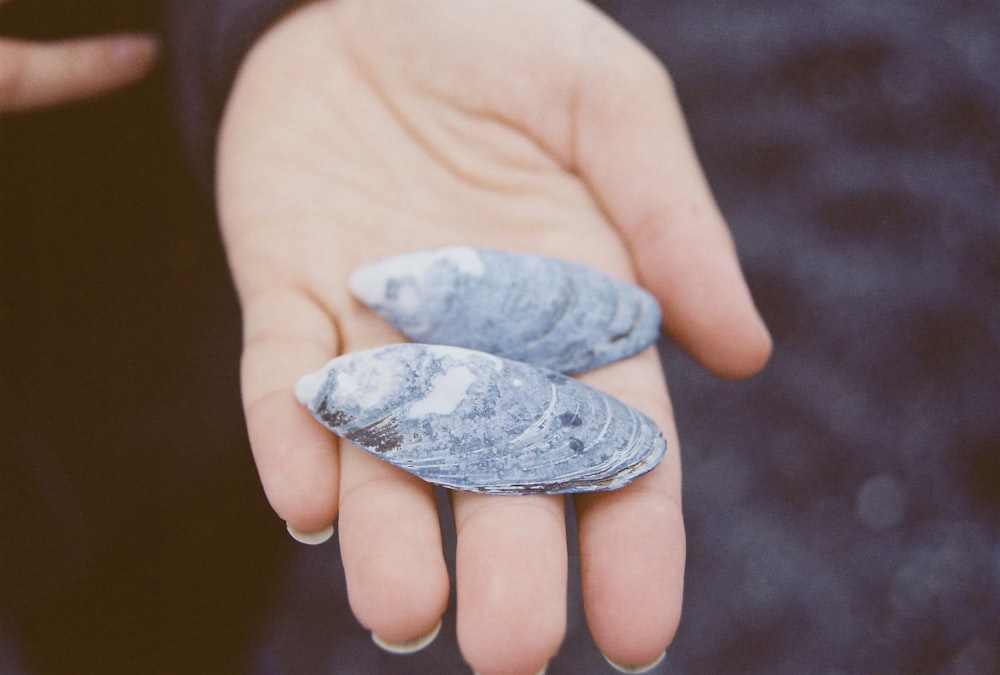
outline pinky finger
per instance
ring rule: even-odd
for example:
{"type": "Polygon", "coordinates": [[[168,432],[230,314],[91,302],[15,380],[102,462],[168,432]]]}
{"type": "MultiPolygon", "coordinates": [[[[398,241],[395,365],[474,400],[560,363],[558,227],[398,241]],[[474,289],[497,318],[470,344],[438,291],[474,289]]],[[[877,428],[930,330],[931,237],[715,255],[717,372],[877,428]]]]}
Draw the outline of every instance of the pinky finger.
{"type": "Polygon", "coordinates": [[[625,487],[612,492],[576,495],[581,571],[585,611],[590,629],[599,650],[622,672],[644,672],[657,663],[672,640],[680,619],[685,561],[685,537],[681,509],[681,486],[678,441],[669,398],[662,377],[662,369],[653,349],[636,357],[581,376],[584,380],[649,415],[667,438],[667,452],[660,466],[625,487]]]}
{"type": "Polygon", "coordinates": [[[10,39],[0,39],[0,112],[21,111],[88,98],[122,87],[139,79],[149,71],[156,59],[159,45],[154,37],[139,35],[112,35],[46,44],[10,39]]]}

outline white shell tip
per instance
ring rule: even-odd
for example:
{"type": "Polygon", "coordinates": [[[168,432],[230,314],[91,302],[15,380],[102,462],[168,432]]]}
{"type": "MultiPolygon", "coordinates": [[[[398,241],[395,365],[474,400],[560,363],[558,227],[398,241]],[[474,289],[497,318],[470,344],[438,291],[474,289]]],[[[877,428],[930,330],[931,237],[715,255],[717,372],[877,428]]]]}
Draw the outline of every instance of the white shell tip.
{"type": "Polygon", "coordinates": [[[382,265],[372,264],[363,266],[352,272],[348,278],[348,287],[350,291],[358,300],[368,305],[375,305],[384,301],[386,286],[389,276],[382,265]]]}
{"type": "Polygon", "coordinates": [[[300,403],[308,408],[322,388],[325,382],[327,373],[325,368],[302,376],[297,382],[294,388],[294,392],[297,399],[300,403]]]}

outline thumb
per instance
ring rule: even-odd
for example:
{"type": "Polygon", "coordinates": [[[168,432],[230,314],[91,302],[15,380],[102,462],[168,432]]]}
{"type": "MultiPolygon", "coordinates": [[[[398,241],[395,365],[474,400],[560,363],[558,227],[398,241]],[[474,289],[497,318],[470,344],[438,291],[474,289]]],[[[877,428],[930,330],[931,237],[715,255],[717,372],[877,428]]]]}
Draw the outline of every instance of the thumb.
{"type": "Polygon", "coordinates": [[[630,246],[640,281],[658,298],[663,309],[665,329],[685,351],[713,373],[734,379],[751,375],[764,367],[772,347],[770,335],[757,311],[740,268],[732,238],[711,193],[694,152],[672,84],[664,68],[643,48],[629,38],[616,43],[624,48],[599,60],[579,80],[574,163],[630,246]]]}

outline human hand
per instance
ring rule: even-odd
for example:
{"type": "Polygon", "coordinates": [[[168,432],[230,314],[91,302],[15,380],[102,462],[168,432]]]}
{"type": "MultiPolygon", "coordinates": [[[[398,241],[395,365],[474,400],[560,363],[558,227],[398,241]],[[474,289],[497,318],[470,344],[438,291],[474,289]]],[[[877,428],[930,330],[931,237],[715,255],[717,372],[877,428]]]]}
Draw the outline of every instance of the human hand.
{"type": "MultiPolygon", "coordinates": [[[[91,97],[126,85],[139,79],[147,73],[155,61],[157,49],[155,38],[138,35],[109,35],[46,44],[0,37],[0,113],[27,110],[91,97]]],[[[0,0],[1,5],[8,0],[0,0]]]]}
{"type": "MultiPolygon", "coordinates": [[[[358,265],[392,254],[459,244],[545,254],[584,264],[648,287],[662,303],[665,328],[679,345],[713,372],[729,377],[749,376],[767,361],[771,342],[746,289],[728,232],[698,166],[666,73],[631,37],[581,0],[316,0],[293,11],[261,38],[243,63],[224,115],[218,150],[217,193],[223,236],[244,314],[243,394],[249,436],[264,489],[276,513],[301,533],[319,531],[339,517],[340,543],[351,607],[359,622],[385,641],[401,643],[433,631],[446,607],[449,587],[432,487],[333,436],[311,419],[292,394],[295,381],[337,355],[404,339],[350,297],[345,279],[358,265]]],[[[579,377],[644,412],[660,426],[670,446],[662,465],[618,492],[576,496],[584,605],[596,646],[612,661],[633,665],[653,662],[670,643],[680,616],[684,560],[678,441],[662,370],[653,349],[579,377]]],[[[499,496],[451,493],[457,531],[456,579],[458,640],[464,657],[479,673],[536,673],[556,652],[564,634],[567,563],[564,499],[558,496],[499,496]]]]}

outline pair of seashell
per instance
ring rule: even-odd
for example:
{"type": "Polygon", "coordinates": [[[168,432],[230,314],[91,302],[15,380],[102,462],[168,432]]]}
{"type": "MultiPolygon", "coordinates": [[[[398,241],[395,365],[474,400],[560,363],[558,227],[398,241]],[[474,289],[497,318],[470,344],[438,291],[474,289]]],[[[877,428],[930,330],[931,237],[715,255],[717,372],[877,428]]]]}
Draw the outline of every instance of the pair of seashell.
{"type": "Polygon", "coordinates": [[[656,341],[661,326],[658,303],[642,289],[583,266],[544,257],[462,247],[419,252],[382,260],[355,271],[349,285],[356,297],[414,342],[389,346],[340,356],[298,382],[295,395],[325,427],[369,452],[432,483],[459,490],[501,494],[568,493],[618,489],[655,467],[665,454],[666,442],[650,419],[616,399],[562,374],[586,371],[635,354],[656,341]]]}

